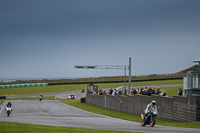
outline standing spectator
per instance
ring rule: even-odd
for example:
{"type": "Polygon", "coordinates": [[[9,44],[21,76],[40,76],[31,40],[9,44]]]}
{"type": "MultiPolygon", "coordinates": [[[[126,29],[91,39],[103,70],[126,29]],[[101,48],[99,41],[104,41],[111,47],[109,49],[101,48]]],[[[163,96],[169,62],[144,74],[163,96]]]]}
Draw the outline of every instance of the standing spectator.
{"type": "Polygon", "coordinates": [[[103,90],[101,89],[100,88],[99,95],[103,95],[103,90]]]}
{"type": "Polygon", "coordinates": [[[96,93],[97,92],[93,91],[92,95],[96,95],[96,93]]]}
{"type": "Polygon", "coordinates": [[[140,94],[140,91],[138,87],[137,90],[137,94],[140,94]]]}
{"type": "Polygon", "coordinates": [[[178,93],[179,96],[182,96],[183,90],[182,92],[181,88],[179,88],[178,93]]]}
{"type": "Polygon", "coordinates": [[[133,89],[132,87],[131,94],[132,96],[133,94],[133,89]]]}
{"type": "Polygon", "coordinates": [[[122,93],[121,89],[118,89],[118,94],[121,95],[122,95],[122,93]]]}
{"type": "Polygon", "coordinates": [[[112,95],[113,91],[112,88],[109,90],[109,94],[112,95]]]}
{"type": "Polygon", "coordinates": [[[151,88],[148,88],[147,93],[148,96],[151,96],[151,90],[152,92],[151,88]]]}
{"type": "Polygon", "coordinates": [[[116,95],[116,89],[114,89],[112,93],[112,95],[116,95]]]}
{"type": "Polygon", "coordinates": [[[160,89],[161,88],[157,87],[156,95],[159,95],[160,93],[160,89]]]}
{"type": "Polygon", "coordinates": [[[155,94],[155,90],[152,88],[151,94],[155,94]]]}
{"type": "Polygon", "coordinates": [[[166,91],[164,88],[161,92],[161,96],[167,96],[166,91]]]}
{"type": "Polygon", "coordinates": [[[133,95],[137,94],[137,93],[136,89],[133,89],[133,95]]]}
{"type": "Polygon", "coordinates": [[[143,92],[143,87],[141,87],[140,92],[141,96],[143,92]]]}
{"type": "Polygon", "coordinates": [[[126,97],[127,92],[126,88],[124,94],[126,97]]]}
{"type": "Polygon", "coordinates": [[[147,95],[147,89],[145,88],[144,90],[143,88],[142,95],[147,95]]]}

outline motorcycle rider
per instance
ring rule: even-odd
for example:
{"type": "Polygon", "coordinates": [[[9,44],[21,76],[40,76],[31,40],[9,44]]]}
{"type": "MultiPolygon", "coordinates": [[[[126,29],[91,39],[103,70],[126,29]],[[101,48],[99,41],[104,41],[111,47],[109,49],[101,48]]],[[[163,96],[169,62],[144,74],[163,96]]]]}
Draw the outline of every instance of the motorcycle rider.
{"type": "Polygon", "coordinates": [[[11,108],[11,112],[12,110],[12,105],[10,101],[7,103],[7,108],[11,108]]]}
{"type": "Polygon", "coordinates": [[[71,99],[74,99],[75,97],[73,93],[70,95],[71,99]]]}
{"type": "Polygon", "coordinates": [[[40,101],[42,101],[43,97],[42,93],[40,96],[40,101]]]}
{"type": "Polygon", "coordinates": [[[144,118],[149,114],[150,110],[154,110],[158,112],[157,110],[156,101],[154,100],[152,100],[151,103],[149,103],[144,111],[145,115],[143,118],[143,114],[141,114],[142,120],[144,118]]]}

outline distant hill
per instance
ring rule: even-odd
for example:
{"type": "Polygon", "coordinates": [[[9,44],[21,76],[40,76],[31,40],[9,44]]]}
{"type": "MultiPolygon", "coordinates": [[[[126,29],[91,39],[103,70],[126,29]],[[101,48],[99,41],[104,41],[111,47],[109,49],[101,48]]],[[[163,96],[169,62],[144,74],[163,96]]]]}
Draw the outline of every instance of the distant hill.
{"type": "Polygon", "coordinates": [[[187,71],[200,71],[200,65],[195,65],[191,67],[176,73],[177,74],[187,74],[187,71]]]}

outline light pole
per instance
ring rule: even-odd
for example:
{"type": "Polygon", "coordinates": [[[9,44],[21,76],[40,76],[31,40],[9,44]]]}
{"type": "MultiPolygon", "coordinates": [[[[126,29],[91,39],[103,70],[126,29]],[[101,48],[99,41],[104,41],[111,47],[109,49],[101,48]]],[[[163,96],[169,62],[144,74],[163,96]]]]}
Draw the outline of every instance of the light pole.
{"type": "Polygon", "coordinates": [[[128,93],[130,94],[131,84],[131,57],[129,57],[129,89],[128,93]]]}

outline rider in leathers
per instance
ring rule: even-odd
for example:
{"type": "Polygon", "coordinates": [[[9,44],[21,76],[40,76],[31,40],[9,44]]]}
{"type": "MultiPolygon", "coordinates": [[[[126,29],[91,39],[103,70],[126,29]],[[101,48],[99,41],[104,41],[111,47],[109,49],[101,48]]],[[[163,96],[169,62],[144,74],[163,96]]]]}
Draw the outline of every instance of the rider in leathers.
{"type": "Polygon", "coordinates": [[[10,101],[7,103],[7,107],[10,108],[11,108],[11,112],[12,110],[12,105],[10,101]]]}
{"type": "Polygon", "coordinates": [[[145,117],[149,114],[150,110],[154,110],[158,112],[157,110],[156,101],[154,99],[152,102],[148,104],[144,112],[145,112],[145,117]]]}

